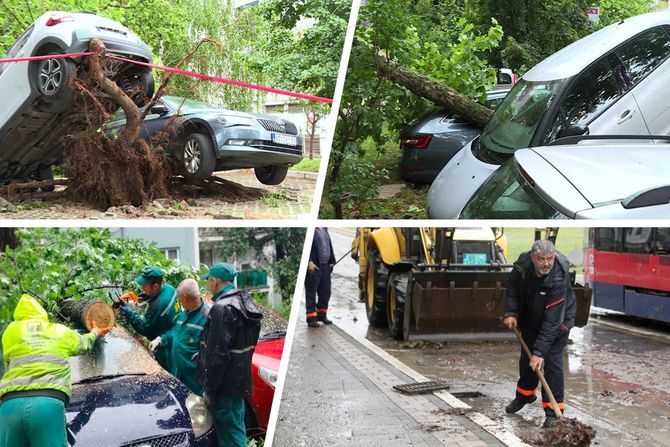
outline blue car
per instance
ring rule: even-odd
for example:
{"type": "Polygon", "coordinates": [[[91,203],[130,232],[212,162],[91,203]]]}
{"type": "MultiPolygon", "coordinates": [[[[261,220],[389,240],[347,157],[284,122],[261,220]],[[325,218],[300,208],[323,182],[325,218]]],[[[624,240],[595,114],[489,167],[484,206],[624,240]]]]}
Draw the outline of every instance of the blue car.
{"type": "MultiPolygon", "coordinates": [[[[183,162],[187,175],[196,179],[206,179],[215,171],[220,171],[253,167],[257,178],[261,183],[268,185],[278,185],[285,179],[290,166],[301,162],[303,154],[301,141],[296,125],[277,116],[249,113],[220,109],[202,102],[173,96],[163,96],[151,110],[142,126],[140,137],[146,140],[163,135],[169,140],[165,151],[183,162]]],[[[124,112],[120,110],[105,126],[105,133],[112,137],[121,132],[126,123],[124,112]]]]}
{"type": "Polygon", "coordinates": [[[207,447],[216,445],[216,437],[213,427],[213,420],[200,397],[190,392],[187,387],[164,371],[137,339],[119,326],[97,343],[92,353],[69,359],[72,369],[73,395],[66,409],[68,443],[72,446],[123,447],[166,447],[189,446],[207,447]]]}

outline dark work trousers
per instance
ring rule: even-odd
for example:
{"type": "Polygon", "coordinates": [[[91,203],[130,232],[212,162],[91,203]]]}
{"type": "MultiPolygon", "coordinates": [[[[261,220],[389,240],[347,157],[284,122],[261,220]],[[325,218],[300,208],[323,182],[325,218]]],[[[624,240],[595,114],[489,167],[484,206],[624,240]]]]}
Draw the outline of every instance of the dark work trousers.
{"type": "Polygon", "coordinates": [[[306,317],[308,322],[316,320],[321,316],[325,316],[328,309],[328,305],[331,293],[331,269],[329,264],[320,264],[318,270],[311,273],[308,272],[305,280],[306,300],[306,317]]]}
{"type": "MultiPolygon", "coordinates": [[[[544,375],[560,409],[564,411],[564,385],[563,362],[563,355],[568,339],[569,332],[559,329],[562,333],[557,338],[551,346],[550,351],[544,357],[544,375]]],[[[516,393],[516,397],[529,402],[535,394],[535,391],[539,384],[539,379],[536,373],[530,368],[529,364],[530,360],[522,348],[519,363],[519,371],[520,377],[517,383],[516,393]]],[[[547,416],[555,416],[549,397],[542,388],[542,405],[547,416]]],[[[522,337],[531,350],[531,351],[538,333],[522,330],[522,337]]]]}

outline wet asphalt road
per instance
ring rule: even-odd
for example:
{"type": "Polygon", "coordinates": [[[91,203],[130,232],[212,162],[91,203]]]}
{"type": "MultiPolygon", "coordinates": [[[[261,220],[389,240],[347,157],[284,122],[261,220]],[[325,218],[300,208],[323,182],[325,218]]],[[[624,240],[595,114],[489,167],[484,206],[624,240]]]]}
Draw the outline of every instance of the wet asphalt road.
{"type": "MultiPolygon", "coordinates": [[[[586,327],[572,330],[565,358],[567,415],[595,427],[599,431],[593,445],[610,446],[642,445],[647,446],[670,445],[670,332],[666,329],[641,328],[634,323],[592,317],[586,327]]],[[[482,342],[408,343],[391,339],[385,329],[368,328],[364,304],[358,301],[358,265],[347,255],[334,269],[332,280],[333,291],[328,313],[336,324],[353,335],[365,337],[412,368],[431,378],[446,380],[451,384],[451,392],[470,391],[481,392],[482,397],[462,399],[476,410],[497,421],[520,437],[537,430],[545,416],[537,403],[525,408],[515,415],[505,415],[503,408],[513,397],[517,376],[519,348],[515,341],[482,342]]],[[[345,229],[331,229],[335,254],[338,259],[352,247],[353,231],[345,229]]]]}

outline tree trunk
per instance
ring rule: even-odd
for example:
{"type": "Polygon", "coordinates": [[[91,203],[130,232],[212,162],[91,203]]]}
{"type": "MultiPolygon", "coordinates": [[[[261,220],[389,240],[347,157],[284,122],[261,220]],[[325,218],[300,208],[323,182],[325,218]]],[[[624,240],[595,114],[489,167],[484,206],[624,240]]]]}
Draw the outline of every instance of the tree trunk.
{"type": "Polygon", "coordinates": [[[71,298],[60,301],[60,310],[63,315],[71,320],[81,327],[83,327],[90,331],[92,328],[92,323],[94,320],[99,328],[111,328],[115,322],[115,315],[111,306],[101,301],[93,300],[80,300],[76,301],[71,298]]]}
{"type": "Polygon", "coordinates": [[[461,116],[466,120],[482,128],[487,124],[493,114],[493,111],[452,89],[431,78],[411,70],[378,54],[373,54],[376,67],[380,76],[406,88],[415,94],[447,108],[451,111],[461,116]]]}
{"type": "MultiPolygon", "coordinates": [[[[101,62],[104,53],[89,58],[89,65],[91,73],[95,80],[103,91],[111,97],[124,111],[126,120],[126,124],[121,134],[120,138],[126,145],[130,146],[139,138],[141,122],[142,124],[141,114],[138,107],[123,91],[116,83],[106,77],[101,62]]],[[[89,51],[97,51],[100,46],[104,44],[98,37],[92,39],[89,45],[89,51]]]]}

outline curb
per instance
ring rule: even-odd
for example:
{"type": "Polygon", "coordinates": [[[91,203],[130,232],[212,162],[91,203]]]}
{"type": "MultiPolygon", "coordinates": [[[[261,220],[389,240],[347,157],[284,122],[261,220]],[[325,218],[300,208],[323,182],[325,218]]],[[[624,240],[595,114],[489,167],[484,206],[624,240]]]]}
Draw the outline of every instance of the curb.
{"type": "Polygon", "coordinates": [[[318,172],[296,171],[290,170],[287,174],[287,178],[303,179],[316,181],[318,177],[318,172]]]}

